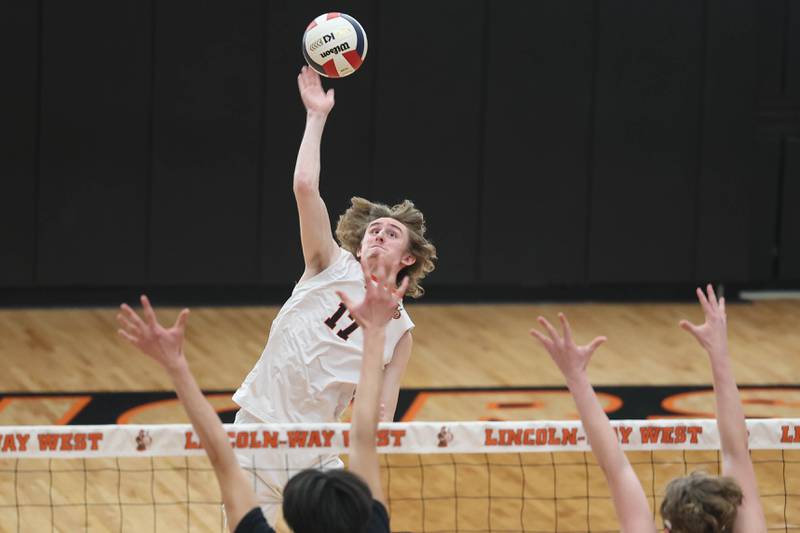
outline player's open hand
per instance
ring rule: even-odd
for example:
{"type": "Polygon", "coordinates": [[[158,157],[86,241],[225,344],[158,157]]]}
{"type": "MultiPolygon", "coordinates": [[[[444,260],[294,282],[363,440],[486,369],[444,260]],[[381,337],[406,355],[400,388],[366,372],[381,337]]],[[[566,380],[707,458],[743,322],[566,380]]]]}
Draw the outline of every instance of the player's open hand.
{"type": "Polygon", "coordinates": [[[707,352],[713,355],[719,355],[727,351],[727,323],[724,297],[717,300],[713,287],[709,283],[706,288],[707,295],[699,287],[695,290],[705,316],[705,322],[701,325],[696,325],[686,320],[680,320],[680,326],[694,336],[707,352]]]}
{"type": "Polygon", "coordinates": [[[301,98],[307,112],[327,115],[334,106],[334,90],[330,89],[326,92],[322,86],[319,74],[311,68],[307,66],[303,66],[300,73],[297,78],[298,86],[301,98]]]}
{"type": "Polygon", "coordinates": [[[347,308],[351,317],[365,330],[383,327],[391,320],[396,313],[401,300],[407,289],[409,278],[405,277],[399,288],[386,280],[374,277],[365,271],[366,293],[364,300],[359,303],[354,303],[344,292],[336,291],[338,295],[347,308]]]}
{"type": "Polygon", "coordinates": [[[576,345],[572,338],[571,328],[564,313],[558,313],[559,318],[562,324],[563,335],[559,335],[555,328],[542,316],[538,316],[538,321],[547,332],[547,336],[535,329],[530,329],[530,334],[539,340],[548,352],[553,360],[566,378],[572,378],[584,373],[592,355],[599,346],[606,341],[606,337],[596,337],[589,345],[580,346],[576,345]]]}
{"type": "Polygon", "coordinates": [[[168,369],[175,367],[185,361],[183,353],[184,332],[189,313],[189,309],[183,309],[178,316],[175,323],[171,328],[167,329],[159,324],[147,296],[142,295],[140,299],[143,309],[144,321],[128,304],[122,304],[117,319],[121,327],[118,331],[119,335],[135,346],[141,351],[168,369]]]}

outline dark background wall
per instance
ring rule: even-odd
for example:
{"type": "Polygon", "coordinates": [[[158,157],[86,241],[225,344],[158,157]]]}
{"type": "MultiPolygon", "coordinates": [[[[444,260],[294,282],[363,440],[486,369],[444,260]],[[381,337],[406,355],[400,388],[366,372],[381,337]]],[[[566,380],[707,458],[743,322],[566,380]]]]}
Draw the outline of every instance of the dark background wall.
{"type": "MultiPolygon", "coordinates": [[[[800,282],[800,44],[800,4],[791,0],[588,0],[386,2],[351,0],[336,5],[362,22],[371,43],[365,65],[354,77],[333,81],[337,102],[324,137],[321,189],[334,221],[354,194],[390,203],[411,197],[424,211],[441,258],[427,285],[430,296],[547,294],[567,297],[682,286],[708,280],[753,287],[792,287],[800,282]]],[[[290,177],[305,118],[294,80],[301,64],[300,37],[309,20],[330,8],[329,2],[275,0],[41,1],[11,1],[0,24],[0,59],[6,68],[0,90],[0,302],[92,301],[140,289],[211,300],[279,299],[303,270],[290,177]]]]}

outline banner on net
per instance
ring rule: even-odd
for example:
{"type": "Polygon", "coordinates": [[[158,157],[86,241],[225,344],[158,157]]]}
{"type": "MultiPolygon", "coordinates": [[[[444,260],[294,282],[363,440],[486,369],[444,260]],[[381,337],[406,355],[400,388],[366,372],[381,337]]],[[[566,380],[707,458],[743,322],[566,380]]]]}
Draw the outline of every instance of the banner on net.
{"type": "MultiPolygon", "coordinates": [[[[548,421],[462,422],[443,422],[384,423],[379,426],[376,443],[379,453],[433,454],[438,453],[506,453],[590,451],[590,444],[580,421],[548,421]]],[[[135,457],[204,455],[203,444],[190,424],[166,425],[31,426],[0,426],[0,458],[56,458],[135,457]]],[[[341,423],[327,424],[249,424],[224,426],[231,444],[238,454],[256,454],[270,451],[291,454],[346,454],[350,444],[350,425],[341,423]]],[[[712,419],[673,419],[669,420],[624,420],[611,422],[618,439],[625,451],[674,450],[716,450],[720,446],[716,422],[712,419]]],[[[800,449],[800,419],[756,419],[747,421],[750,449],[800,449]]]]}

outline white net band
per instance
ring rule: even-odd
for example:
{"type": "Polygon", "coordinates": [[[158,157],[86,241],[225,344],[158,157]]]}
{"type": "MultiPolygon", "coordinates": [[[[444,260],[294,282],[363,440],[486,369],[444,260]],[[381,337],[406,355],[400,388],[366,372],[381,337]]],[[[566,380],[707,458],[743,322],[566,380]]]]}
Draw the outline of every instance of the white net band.
{"type": "MultiPolygon", "coordinates": [[[[377,444],[380,453],[446,454],[461,453],[507,453],[589,451],[590,447],[581,423],[574,421],[510,422],[436,422],[384,423],[379,426],[377,444]]],[[[205,454],[198,437],[189,424],[169,425],[27,426],[0,426],[0,458],[65,458],[185,456],[205,454]]],[[[347,454],[350,424],[330,424],[259,424],[225,425],[231,443],[239,455],[270,450],[287,453],[347,454]]],[[[708,419],[673,419],[667,420],[612,421],[623,449],[628,451],[677,450],[714,450],[720,447],[716,421],[708,419]]],[[[750,449],[800,449],[800,419],[756,419],[747,421],[750,449]]]]}

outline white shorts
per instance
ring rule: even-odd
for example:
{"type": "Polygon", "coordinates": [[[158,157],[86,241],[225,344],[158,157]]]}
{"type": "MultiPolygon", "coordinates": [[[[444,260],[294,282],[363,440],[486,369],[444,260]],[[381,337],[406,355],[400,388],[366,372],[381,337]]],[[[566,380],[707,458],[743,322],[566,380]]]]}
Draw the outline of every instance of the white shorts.
{"type": "MultiPolygon", "coordinates": [[[[313,453],[289,454],[269,452],[261,455],[245,455],[237,454],[237,458],[241,467],[251,475],[257,500],[267,520],[273,528],[277,524],[283,498],[283,489],[289,479],[304,469],[311,468],[325,470],[342,469],[345,465],[337,455],[329,454],[322,455],[313,453]]],[[[239,409],[233,424],[266,423],[244,409],[239,409]]]]}

